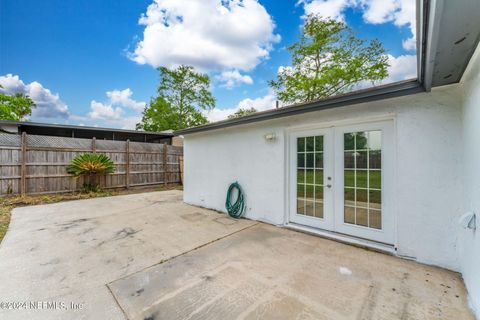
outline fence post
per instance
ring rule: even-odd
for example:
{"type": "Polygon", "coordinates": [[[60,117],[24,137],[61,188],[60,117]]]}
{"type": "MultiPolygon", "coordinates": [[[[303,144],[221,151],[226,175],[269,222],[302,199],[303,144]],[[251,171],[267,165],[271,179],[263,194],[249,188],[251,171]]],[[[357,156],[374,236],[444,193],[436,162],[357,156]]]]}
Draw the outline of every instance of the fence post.
{"type": "Polygon", "coordinates": [[[183,171],[184,165],[184,160],[183,155],[179,155],[181,156],[178,156],[179,174],[180,183],[183,185],[183,181],[184,169],[183,171]]]}
{"type": "Polygon", "coordinates": [[[21,192],[21,196],[25,196],[26,192],[26,153],[27,145],[26,147],[27,142],[26,137],[26,132],[22,132],[21,143],[21,155],[22,153],[21,160],[21,177],[20,184],[21,192]]]}
{"type": "Polygon", "coordinates": [[[96,151],[96,137],[93,137],[92,140],[92,153],[94,153],[95,155],[96,151]]]}
{"type": "Polygon", "coordinates": [[[164,178],[164,185],[167,185],[168,181],[167,176],[167,144],[163,144],[164,149],[163,150],[163,160],[164,178]]]}
{"type": "Polygon", "coordinates": [[[125,174],[125,178],[126,188],[129,189],[130,185],[130,141],[128,138],[126,141],[126,159],[125,174]]]}

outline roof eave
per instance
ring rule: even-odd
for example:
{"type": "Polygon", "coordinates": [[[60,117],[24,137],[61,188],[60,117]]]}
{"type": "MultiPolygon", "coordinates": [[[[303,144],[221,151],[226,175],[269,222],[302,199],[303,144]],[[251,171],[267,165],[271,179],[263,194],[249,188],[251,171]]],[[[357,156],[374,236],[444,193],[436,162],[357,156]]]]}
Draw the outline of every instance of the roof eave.
{"type": "Polygon", "coordinates": [[[265,111],[242,117],[215,122],[195,127],[174,131],[175,135],[184,135],[245,124],[274,119],[316,111],[357,104],[381,100],[396,97],[413,94],[426,91],[421,83],[414,79],[376,87],[365,89],[342,95],[332,97],[309,103],[298,104],[271,110],[265,111]]]}
{"type": "Polygon", "coordinates": [[[68,125],[56,124],[52,124],[36,122],[20,121],[0,120],[0,124],[14,125],[18,127],[27,126],[37,127],[54,128],[74,130],[88,130],[92,131],[113,132],[129,134],[139,134],[160,136],[171,137],[175,136],[173,132],[152,132],[146,131],[132,130],[109,128],[100,127],[82,126],[68,125]]]}

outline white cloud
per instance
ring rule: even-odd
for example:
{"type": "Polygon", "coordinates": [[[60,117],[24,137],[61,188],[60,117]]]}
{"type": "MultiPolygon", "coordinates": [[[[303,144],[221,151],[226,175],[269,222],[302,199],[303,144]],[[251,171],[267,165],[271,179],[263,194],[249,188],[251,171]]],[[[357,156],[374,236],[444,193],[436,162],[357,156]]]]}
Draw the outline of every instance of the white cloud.
{"type": "Polygon", "coordinates": [[[94,100],[92,100],[90,106],[91,110],[92,111],[88,113],[88,116],[92,119],[116,120],[120,119],[124,113],[123,109],[119,107],[114,108],[111,104],[106,104],[98,102],[94,100]]]}
{"type": "Polygon", "coordinates": [[[114,90],[106,92],[108,98],[108,102],[99,102],[93,99],[90,104],[90,112],[85,115],[71,114],[68,109],[67,105],[61,100],[58,94],[53,94],[50,90],[43,87],[40,83],[36,81],[26,84],[16,75],[8,74],[4,76],[0,76],[0,85],[4,88],[0,88],[0,92],[8,94],[23,93],[30,96],[37,106],[32,113],[32,118],[58,118],[68,119],[70,121],[78,122],[82,125],[93,123],[94,126],[98,126],[99,121],[103,126],[124,128],[125,129],[134,129],[136,124],[141,120],[141,115],[138,113],[143,110],[146,104],[145,102],[132,100],[133,93],[129,87],[123,90],[114,90]],[[128,115],[125,109],[130,109],[136,114],[132,115],[128,115]]]}
{"type": "Polygon", "coordinates": [[[314,14],[318,14],[324,17],[329,17],[336,20],[344,22],[345,18],[344,14],[344,10],[352,6],[356,6],[357,0],[300,0],[299,3],[303,4],[305,13],[307,15],[314,14]]]}
{"type": "Polygon", "coordinates": [[[232,70],[250,71],[269,55],[273,43],[279,41],[280,37],[274,33],[275,24],[265,8],[256,0],[187,0],[183,1],[173,0],[155,0],[148,8],[146,13],[141,16],[139,23],[145,26],[143,33],[143,39],[137,43],[134,52],[130,53],[130,58],[140,64],[149,64],[155,67],[162,66],[173,67],[183,64],[191,65],[201,70],[222,72],[232,70]]]}
{"type": "Polygon", "coordinates": [[[304,10],[306,15],[311,14],[319,14],[326,17],[330,17],[340,21],[345,21],[345,10],[348,8],[359,8],[363,10],[363,18],[366,23],[375,24],[381,24],[391,22],[399,27],[408,26],[412,32],[412,37],[403,41],[403,47],[407,50],[414,50],[416,45],[416,0],[300,0],[299,3],[303,4],[304,10]]]}
{"type": "Polygon", "coordinates": [[[136,124],[141,121],[141,117],[138,113],[143,110],[146,105],[146,102],[135,101],[130,97],[134,94],[129,87],[123,90],[117,90],[107,91],[105,95],[109,98],[107,102],[98,102],[94,100],[91,101],[90,106],[91,111],[87,115],[87,117],[78,116],[74,116],[76,120],[89,121],[102,121],[106,126],[113,127],[119,127],[125,129],[134,129],[136,124]],[[125,109],[131,109],[137,114],[130,116],[128,116],[125,109]]]}
{"type": "Polygon", "coordinates": [[[405,50],[412,51],[416,49],[416,44],[417,46],[416,40],[416,36],[412,36],[411,38],[406,39],[402,41],[402,45],[405,50]]]}
{"type": "Polygon", "coordinates": [[[360,0],[354,5],[360,5],[364,7],[363,19],[367,22],[373,24],[380,24],[388,22],[394,20],[397,10],[399,10],[399,0],[360,0]]]}
{"type": "Polygon", "coordinates": [[[110,122],[110,125],[121,128],[121,129],[134,130],[136,126],[136,124],[140,122],[141,120],[141,116],[130,116],[128,117],[122,118],[122,119],[118,121],[114,121],[110,122]]]}
{"type": "Polygon", "coordinates": [[[407,26],[410,28],[412,36],[402,42],[403,46],[405,50],[415,50],[416,46],[416,0],[360,0],[360,3],[366,8],[363,16],[366,22],[374,24],[380,24],[389,22],[393,22],[397,27],[407,26]]]}
{"type": "Polygon", "coordinates": [[[391,56],[393,55],[388,55],[388,62],[390,65],[388,70],[390,75],[385,79],[382,80],[382,83],[390,83],[409,79],[413,79],[417,77],[417,55],[402,55],[397,57],[391,56]]]}
{"type": "Polygon", "coordinates": [[[108,97],[113,105],[118,105],[127,107],[139,112],[143,111],[147,103],[143,102],[139,102],[132,99],[131,100],[131,96],[134,94],[133,93],[130,88],[126,88],[128,89],[120,90],[115,90],[106,92],[107,97],[108,97]]]}
{"type": "Polygon", "coordinates": [[[123,117],[116,117],[114,116],[109,118],[101,117],[95,118],[95,119],[90,116],[91,111],[90,113],[84,116],[82,115],[73,115],[68,119],[81,126],[105,127],[108,128],[119,128],[123,129],[134,130],[137,123],[141,122],[141,115],[126,116],[123,112],[123,117]]]}
{"type": "Polygon", "coordinates": [[[223,82],[223,86],[229,89],[231,89],[242,84],[253,84],[253,80],[250,76],[246,75],[242,75],[238,70],[233,70],[231,71],[225,71],[216,77],[219,81],[223,82]]]}
{"type": "Polygon", "coordinates": [[[0,92],[8,94],[23,93],[29,96],[35,102],[36,106],[33,110],[32,117],[57,118],[68,118],[69,116],[68,106],[61,100],[58,94],[53,94],[49,89],[45,88],[39,82],[34,81],[29,84],[25,84],[17,75],[8,74],[4,76],[0,76],[0,84],[4,89],[0,88],[0,92]]]}
{"type": "Polygon", "coordinates": [[[257,98],[253,99],[248,98],[241,100],[234,108],[220,109],[216,108],[212,110],[204,113],[205,115],[210,122],[220,121],[227,119],[229,115],[233,114],[241,108],[245,109],[254,108],[258,111],[262,111],[271,109],[275,108],[275,104],[276,98],[273,92],[269,92],[268,94],[262,97],[257,98]]]}

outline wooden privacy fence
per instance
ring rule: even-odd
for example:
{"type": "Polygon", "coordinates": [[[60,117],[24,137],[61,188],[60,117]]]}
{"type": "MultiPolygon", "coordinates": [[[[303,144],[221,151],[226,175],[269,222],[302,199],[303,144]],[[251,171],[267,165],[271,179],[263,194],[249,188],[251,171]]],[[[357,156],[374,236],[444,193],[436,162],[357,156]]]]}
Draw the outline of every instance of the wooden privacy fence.
{"type": "Polygon", "coordinates": [[[104,177],[100,182],[101,188],[127,188],[135,186],[146,186],[180,182],[180,159],[183,155],[183,148],[169,145],[150,143],[88,139],[30,135],[24,133],[20,135],[0,133],[0,195],[13,194],[31,194],[64,192],[81,190],[83,183],[83,178],[76,179],[66,173],[66,168],[74,157],[83,153],[102,153],[110,157],[115,164],[115,172],[104,177]]]}

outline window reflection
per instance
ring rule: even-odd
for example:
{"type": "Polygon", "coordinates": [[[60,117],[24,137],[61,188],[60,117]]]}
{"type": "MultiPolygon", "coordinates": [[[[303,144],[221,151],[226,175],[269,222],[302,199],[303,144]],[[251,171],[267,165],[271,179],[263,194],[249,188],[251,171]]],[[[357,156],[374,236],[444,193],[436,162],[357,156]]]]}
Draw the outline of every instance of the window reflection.
{"type": "Polygon", "coordinates": [[[311,136],[307,137],[301,137],[297,138],[297,214],[319,218],[323,218],[323,159],[323,144],[324,146],[323,136],[311,136]]]}
{"type": "Polygon", "coordinates": [[[375,131],[353,132],[344,134],[344,222],[378,229],[382,229],[381,212],[381,200],[382,196],[381,191],[381,160],[382,134],[381,130],[373,130],[375,131]]]}

